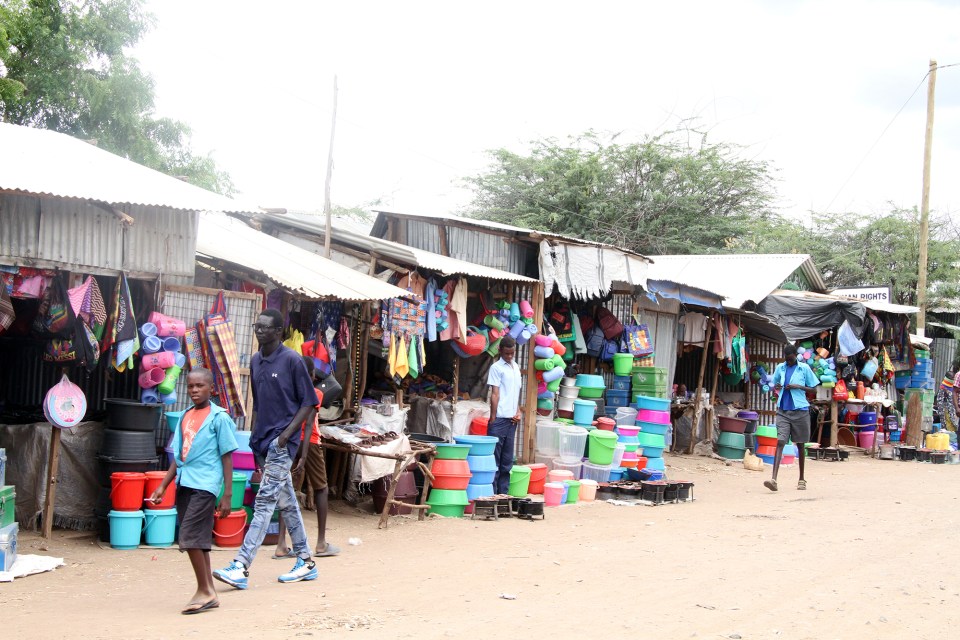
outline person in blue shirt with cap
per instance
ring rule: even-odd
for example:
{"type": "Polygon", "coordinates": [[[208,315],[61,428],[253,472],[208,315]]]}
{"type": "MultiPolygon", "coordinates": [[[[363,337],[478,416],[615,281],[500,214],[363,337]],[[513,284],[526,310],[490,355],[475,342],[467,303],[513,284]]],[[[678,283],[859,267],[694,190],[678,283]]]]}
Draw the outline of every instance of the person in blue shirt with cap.
{"type": "Polygon", "coordinates": [[[772,479],[765,481],[763,485],[772,491],[778,491],[777,478],[785,444],[792,439],[798,450],[799,477],[798,490],[806,490],[806,483],[804,476],[805,445],[810,439],[810,427],[809,404],[806,398],[806,392],[812,391],[820,382],[808,364],[797,360],[797,347],[791,344],[784,348],[785,362],[778,364],[774,372],[772,381],[779,395],[776,414],[777,444],[773,466],[772,479]]]}

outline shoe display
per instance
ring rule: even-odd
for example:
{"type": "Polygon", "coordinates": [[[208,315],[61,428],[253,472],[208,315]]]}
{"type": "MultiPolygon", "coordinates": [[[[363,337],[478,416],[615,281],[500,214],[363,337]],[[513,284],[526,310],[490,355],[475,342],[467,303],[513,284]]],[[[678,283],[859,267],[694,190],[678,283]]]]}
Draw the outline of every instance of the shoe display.
{"type": "Polygon", "coordinates": [[[229,585],[242,590],[247,588],[248,575],[248,571],[244,565],[238,561],[234,560],[231,564],[224,568],[213,571],[213,577],[229,585]]]}
{"type": "Polygon", "coordinates": [[[317,579],[318,575],[315,562],[312,561],[306,562],[301,558],[298,557],[294,567],[288,572],[279,576],[278,581],[284,583],[291,583],[301,581],[308,581],[317,579]]]}

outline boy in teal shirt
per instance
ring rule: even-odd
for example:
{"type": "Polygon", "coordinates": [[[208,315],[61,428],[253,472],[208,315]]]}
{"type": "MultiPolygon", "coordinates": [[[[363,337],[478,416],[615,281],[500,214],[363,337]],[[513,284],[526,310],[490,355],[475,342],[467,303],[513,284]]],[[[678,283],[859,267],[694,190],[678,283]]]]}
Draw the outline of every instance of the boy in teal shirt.
{"type": "Polygon", "coordinates": [[[219,607],[219,602],[213,581],[210,558],[215,513],[225,518],[231,511],[232,483],[223,479],[232,479],[232,454],[238,447],[235,435],[236,425],[225,409],[209,402],[214,386],[214,377],[208,369],[195,368],[187,376],[187,391],[195,406],[181,413],[172,444],[174,459],[163,481],[150,498],[156,504],[160,503],[170,483],[177,479],[177,516],[180,524],[179,547],[188,554],[197,580],[197,591],[181,612],[187,616],[219,607]],[[215,499],[222,486],[224,491],[218,506],[215,499]]]}

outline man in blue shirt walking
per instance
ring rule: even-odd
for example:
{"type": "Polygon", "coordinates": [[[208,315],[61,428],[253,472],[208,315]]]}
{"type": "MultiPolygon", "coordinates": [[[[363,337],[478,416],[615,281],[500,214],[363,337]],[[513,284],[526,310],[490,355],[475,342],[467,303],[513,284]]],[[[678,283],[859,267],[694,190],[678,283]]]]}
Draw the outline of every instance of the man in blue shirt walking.
{"type": "Polygon", "coordinates": [[[295,461],[297,471],[304,466],[306,450],[301,435],[301,428],[305,420],[312,424],[318,400],[301,355],[280,343],[283,326],[282,314],[274,309],[265,309],[253,327],[261,349],[251,359],[251,378],[254,406],[254,424],[250,445],[263,472],[263,478],[254,503],[254,514],[242,546],[232,564],[213,573],[215,578],[239,589],[247,589],[248,571],[262,543],[273,512],[277,507],[289,532],[297,560],[292,570],[278,577],[279,582],[286,583],[317,579],[318,573],[307,543],[303,520],[295,494],[290,473],[295,461]]]}
{"type": "Polygon", "coordinates": [[[773,491],[778,491],[777,477],[785,445],[791,438],[798,449],[799,478],[797,490],[806,490],[806,483],[804,476],[805,444],[810,440],[810,427],[809,404],[806,398],[806,392],[811,391],[819,384],[819,380],[808,365],[803,362],[798,362],[797,349],[794,345],[787,345],[784,349],[785,362],[778,364],[773,375],[773,382],[779,394],[776,417],[777,437],[777,445],[773,467],[772,479],[764,482],[764,486],[773,491]]]}

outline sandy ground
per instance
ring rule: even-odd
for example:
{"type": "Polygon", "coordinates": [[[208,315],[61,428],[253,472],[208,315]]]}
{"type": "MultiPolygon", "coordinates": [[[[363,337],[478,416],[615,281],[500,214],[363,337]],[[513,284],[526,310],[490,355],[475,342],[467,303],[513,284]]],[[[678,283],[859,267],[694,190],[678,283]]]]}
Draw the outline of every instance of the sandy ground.
{"type": "MultiPolygon", "coordinates": [[[[388,530],[376,530],[376,519],[342,503],[335,503],[327,537],[345,549],[338,558],[318,559],[322,576],[315,582],[284,585],[275,580],[291,563],[273,560],[265,547],[252,568],[250,589],[241,593],[220,585],[221,608],[195,616],[178,614],[195,587],[187,558],[174,550],[115,551],[100,548],[89,534],[57,531],[47,553],[65,557],[66,567],[0,585],[0,607],[11,638],[286,638],[304,636],[394,638],[450,638],[494,634],[504,637],[532,631],[545,638],[610,637],[636,633],[652,638],[947,638],[960,601],[960,581],[951,552],[957,529],[960,467],[851,458],[850,462],[808,462],[808,491],[796,491],[797,467],[784,467],[778,494],[762,488],[763,474],[701,458],[672,456],[667,459],[670,477],[693,479],[695,503],[625,507],[596,502],[550,509],[544,522],[394,518],[388,530]],[[360,546],[347,546],[349,536],[362,539],[360,546]]],[[[29,532],[21,535],[22,553],[40,553],[41,540],[29,532]]],[[[233,556],[228,550],[213,552],[214,566],[224,566],[233,556]]]]}

